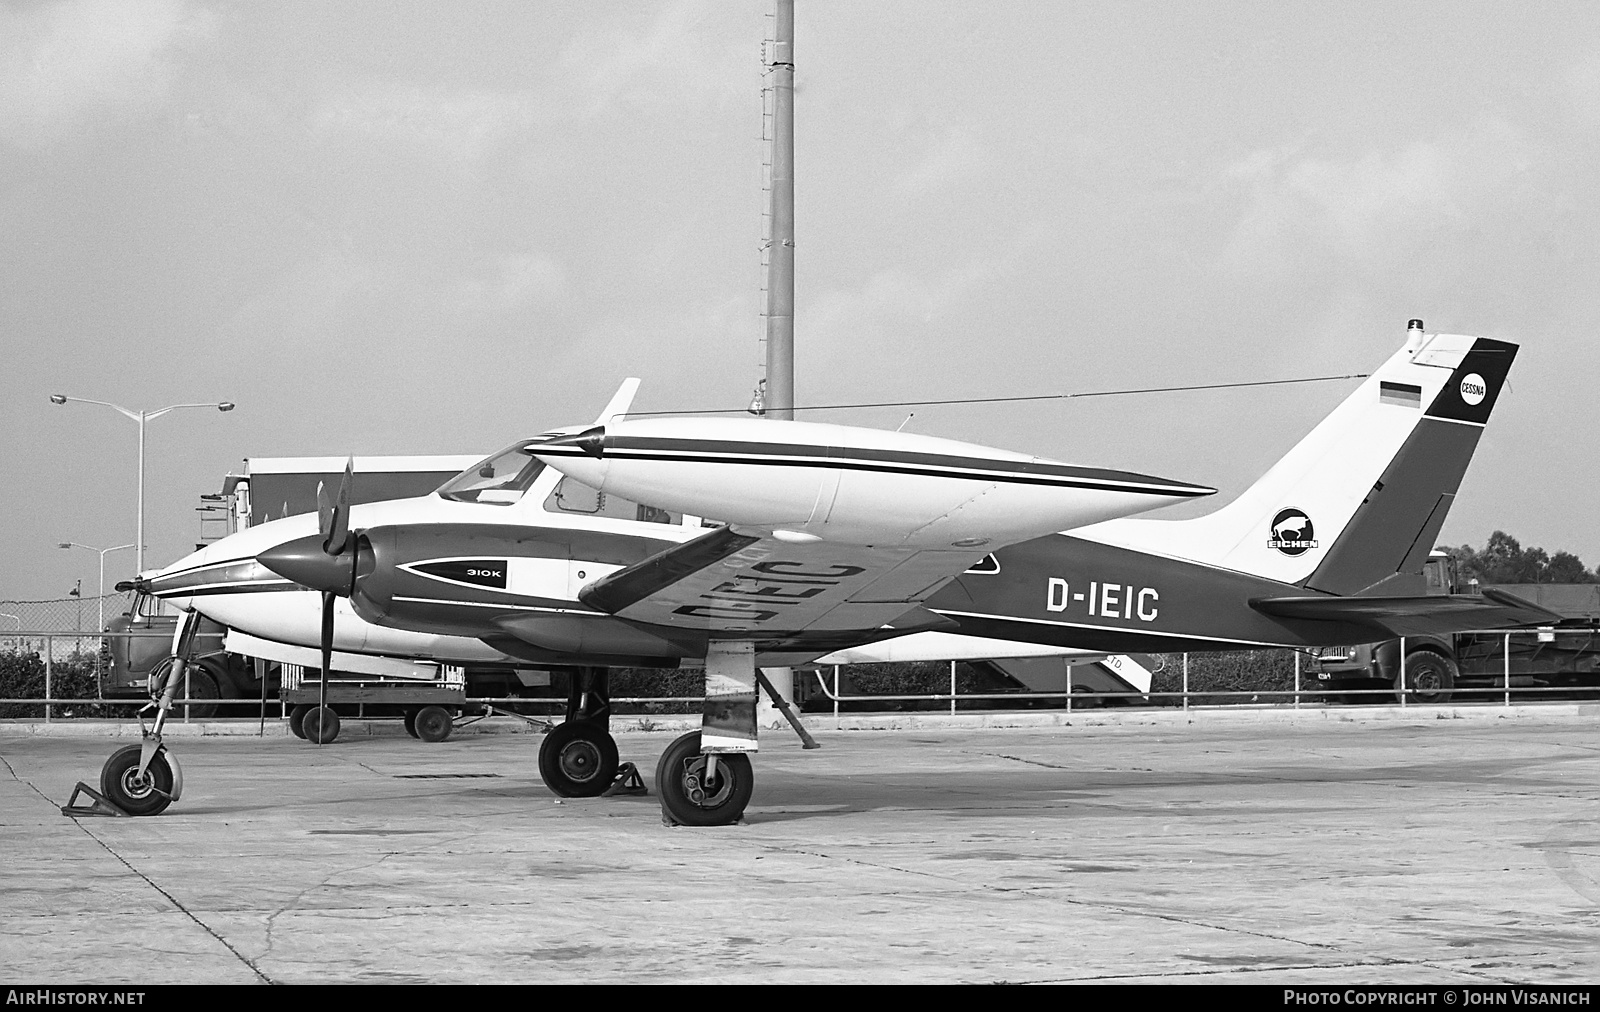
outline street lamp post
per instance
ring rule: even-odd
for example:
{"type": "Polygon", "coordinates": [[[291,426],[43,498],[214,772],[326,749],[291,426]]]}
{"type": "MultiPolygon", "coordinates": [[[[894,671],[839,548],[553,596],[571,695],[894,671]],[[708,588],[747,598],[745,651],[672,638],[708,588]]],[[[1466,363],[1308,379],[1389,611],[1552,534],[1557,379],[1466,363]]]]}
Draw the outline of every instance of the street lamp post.
{"type": "Polygon", "coordinates": [[[105,628],[104,607],[105,565],[105,557],[108,553],[136,546],[131,543],[104,549],[100,549],[74,542],[62,542],[57,545],[61,549],[82,548],[99,554],[99,624],[98,629],[103,632],[105,628]]]}
{"type": "Polygon", "coordinates": [[[181,408],[214,408],[223,412],[231,411],[235,406],[234,402],[192,403],[172,405],[153,411],[134,411],[113,403],[97,400],[67,396],[63,394],[51,394],[50,402],[61,405],[71,402],[96,404],[109,407],[135,421],[139,428],[138,482],[137,502],[136,555],[135,576],[143,572],[144,530],[144,472],[145,450],[145,425],[147,421],[181,408]]]}

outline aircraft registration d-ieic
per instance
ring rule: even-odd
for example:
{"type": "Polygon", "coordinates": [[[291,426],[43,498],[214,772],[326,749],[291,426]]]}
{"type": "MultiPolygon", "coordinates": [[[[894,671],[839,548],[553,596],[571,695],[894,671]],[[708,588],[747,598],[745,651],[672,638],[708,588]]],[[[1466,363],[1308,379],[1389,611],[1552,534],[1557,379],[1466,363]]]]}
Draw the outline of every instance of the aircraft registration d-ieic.
{"type": "MultiPolygon", "coordinates": [[[[1132,515],[1215,492],[1205,486],[906,433],[783,420],[625,416],[638,381],[628,381],[596,422],[521,439],[423,498],[349,506],[349,482],[317,513],[252,526],[143,578],[154,595],[264,641],[334,651],[460,664],[523,663],[580,668],[584,690],[604,700],[606,666],[705,666],[703,726],[666,747],[654,779],[666,818],[701,827],[737,822],[752,795],[759,667],[803,665],[832,652],[930,632],[1112,653],[1355,644],[1411,634],[1545,621],[1544,611],[1505,594],[1425,596],[1420,575],[1518,349],[1500,340],[1427,333],[1413,320],[1404,346],[1242,495],[1217,511],[1191,520],[1132,519],[1132,515]]],[[[544,737],[539,766],[546,784],[561,796],[598,795],[611,785],[619,760],[602,708],[569,707],[569,718],[544,737]]],[[[117,802],[148,813],[166,808],[182,781],[158,734],[183,664],[151,690],[159,705],[153,740],[111,776],[117,802]]],[[[183,660],[185,621],[174,654],[183,660]]]]}

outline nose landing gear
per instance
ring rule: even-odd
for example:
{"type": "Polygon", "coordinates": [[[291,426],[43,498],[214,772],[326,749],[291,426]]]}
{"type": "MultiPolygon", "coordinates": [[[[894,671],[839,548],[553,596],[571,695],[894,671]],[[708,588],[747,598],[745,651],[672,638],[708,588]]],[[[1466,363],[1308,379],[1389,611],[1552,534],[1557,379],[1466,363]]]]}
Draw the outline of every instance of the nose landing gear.
{"type": "Polygon", "coordinates": [[[114,752],[101,769],[101,793],[97,794],[80,781],[62,814],[70,816],[112,814],[147,816],[160,814],[181,797],[183,782],[181,767],[168,751],[162,738],[162,732],[191,658],[200,616],[195,612],[187,612],[180,620],[175,632],[172,662],[162,681],[152,677],[150,688],[152,699],[140,712],[143,740],[140,745],[128,745],[114,752]],[[87,793],[95,803],[82,809],[74,804],[79,793],[87,793]],[[153,708],[155,714],[152,727],[144,728],[143,715],[153,708]]]}

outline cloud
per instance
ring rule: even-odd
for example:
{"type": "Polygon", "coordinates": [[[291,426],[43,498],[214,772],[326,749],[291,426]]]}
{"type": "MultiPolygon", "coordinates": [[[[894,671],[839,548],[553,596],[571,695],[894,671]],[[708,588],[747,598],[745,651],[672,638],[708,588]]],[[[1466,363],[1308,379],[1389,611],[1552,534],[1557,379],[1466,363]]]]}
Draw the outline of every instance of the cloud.
{"type": "Polygon", "coordinates": [[[98,126],[141,116],[165,101],[177,71],[172,57],[185,41],[211,35],[211,16],[178,0],[75,0],[35,7],[0,6],[0,139],[20,148],[42,147],[98,126]]]}
{"type": "Polygon", "coordinates": [[[1502,195],[1532,165],[1531,151],[1517,132],[1503,120],[1488,118],[1454,136],[1415,141],[1393,152],[1371,151],[1349,158],[1308,156],[1293,147],[1258,150],[1226,167],[1219,175],[1224,186],[1243,196],[1243,208],[1224,245],[1223,267],[1252,273],[1275,267],[1287,269],[1307,256],[1330,256],[1342,261],[1390,263],[1421,245],[1437,243],[1441,233],[1464,232],[1485,203],[1502,195]]]}
{"type": "Polygon", "coordinates": [[[547,305],[558,299],[566,289],[566,272],[560,264],[545,255],[523,254],[497,258],[472,275],[464,275],[446,282],[441,288],[440,302],[463,312],[508,312],[532,306],[547,305]]]}
{"type": "Polygon", "coordinates": [[[1579,62],[1570,67],[1564,76],[1567,101],[1574,116],[1579,122],[1588,127],[1600,126],[1600,55],[1579,62]]]}
{"type": "Polygon", "coordinates": [[[548,115],[538,97],[529,92],[501,92],[421,86],[385,81],[349,83],[321,102],[311,116],[313,131],[324,135],[390,141],[461,161],[475,161],[492,152],[511,137],[548,115]]]}
{"type": "Polygon", "coordinates": [[[728,74],[730,52],[699,26],[716,11],[703,4],[675,4],[661,8],[654,22],[636,31],[617,31],[612,24],[569,41],[533,88],[500,91],[417,84],[384,78],[348,79],[336,85],[311,114],[312,129],[321,135],[383,140],[465,163],[478,162],[520,139],[532,139],[537,132],[641,107],[657,117],[666,106],[679,109],[753,99],[753,82],[759,66],[752,54],[746,54],[744,75],[728,74]]]}
{"type": "Polygon", "coordinates": [[[700,1],[660,6],[655,21],[643,31],[632,34],[612,28],[576,37],[565,45],[551,73],[573,118],[592,118],[629,106],[658,112],[669,107],[718,106],[752,99],[752,83],[759,64],[754,50],[730,49],[730,41],[717,42],[717,34],[700,30],[704,22],[723,13],[720,5],[700,1]],[[728,74],[730,65],[747,69],[746,75],[728,74]]]}
{"type": "Polygon", "coordinates": [[[982,148],[970,132],[956,127],[945,132],[914,165],[895,181],[895,190],[903,197],[921,197],[939,193],[960,180],[978,175],[984,169],[986,159],[982,148]]]}

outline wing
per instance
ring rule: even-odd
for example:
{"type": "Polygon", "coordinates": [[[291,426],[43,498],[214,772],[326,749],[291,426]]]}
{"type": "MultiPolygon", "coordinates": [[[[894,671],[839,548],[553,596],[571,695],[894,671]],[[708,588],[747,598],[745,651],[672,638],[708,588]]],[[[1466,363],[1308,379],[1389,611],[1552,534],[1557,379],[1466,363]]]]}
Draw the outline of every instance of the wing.
{"type": "Polygon", "coordinates": [[[1250,602],[1251,606],[1262,613],[1279,617],[1360,624],[1371,627],[1383,637],[1450,633],[1469,628],[1485,629],[1554,624],[1561,620],[1561,615],[1501,591],[1486,588],[1481,595],[1463,595],[1404,597],[1291,597],[1256,599],[1250,602]]]}
{"type": "Polygon", "coordinates": [[[722,527],[592,583],[578,594],[582,603],[630,621],[758,640],[804,632],[841,632],[877,630],[887,626],[909,631],[950,625],[949,621],[920,609],[921,602],[985,556],[983,551],[876,548],[782,539],[767,531],[722,527]]]}

